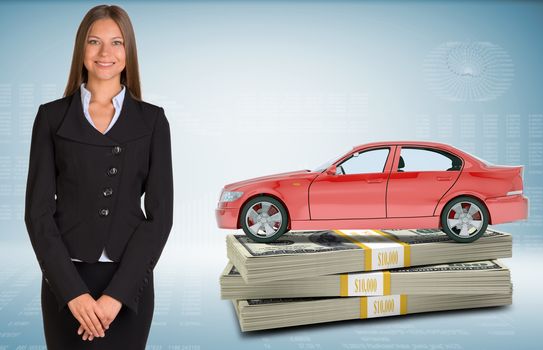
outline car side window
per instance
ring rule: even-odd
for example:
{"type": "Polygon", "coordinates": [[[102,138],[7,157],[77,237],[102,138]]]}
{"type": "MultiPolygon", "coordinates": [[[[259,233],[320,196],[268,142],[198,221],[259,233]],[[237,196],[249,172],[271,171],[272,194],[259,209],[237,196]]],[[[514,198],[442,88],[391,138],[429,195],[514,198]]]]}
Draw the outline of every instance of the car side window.
{"type": "Polygon", "coordinates": [[[435,149],[402,147],[401,154],[398,166],[398,172],[419,171],[457,171],[461,170],[462,164],[462,160],[456,156],[447,152],[435,149]]]}
{"type": "Polygon", "coordinates": [[[337,174],[344,174],[346,175],[353,174],[376,173],[383,172],[390,149],[388,147],[383,149],[376,149],[363,152],[356,152],[349,158],[337,166],[337,174]]]}

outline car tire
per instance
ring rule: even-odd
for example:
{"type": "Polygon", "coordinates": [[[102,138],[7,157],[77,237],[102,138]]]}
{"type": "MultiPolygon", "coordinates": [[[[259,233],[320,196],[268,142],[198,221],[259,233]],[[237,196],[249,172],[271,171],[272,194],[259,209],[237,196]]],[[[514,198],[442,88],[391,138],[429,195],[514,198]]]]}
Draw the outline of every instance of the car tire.
{"type": "Polygon", "coordinates": [[[258,196],[245,203],[243,207],[239,218],[241,227],[247,236],[256,242],[263,243],[268,243],[273,242],[288,231],[288,222],[289,220],[287,211],[283,204],[275,198],[268,196],[258,196]]]}
{"type": "Polygon", "coordinates": [[[466,196],[461,196],[450,201],[443,209],[440,220],[442,230],[454,241],[462,243],[470,243],[480,238],[486,230],[489,220],[489,214],[485,205],[480,201],[474,198],[466,196]]]}

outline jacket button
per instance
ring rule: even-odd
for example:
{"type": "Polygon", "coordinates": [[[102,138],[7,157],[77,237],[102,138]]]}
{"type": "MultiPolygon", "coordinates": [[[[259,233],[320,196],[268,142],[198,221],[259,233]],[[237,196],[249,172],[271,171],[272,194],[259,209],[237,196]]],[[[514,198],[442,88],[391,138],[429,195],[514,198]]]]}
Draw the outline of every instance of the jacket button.
{"type": "Polygon", "coordinates": [[[118,172],[117,168],[113,167],[109,169],[108,170],[108,175],[113,176],[117,174],[118,172]]]}
{"type": "Polygon", "coordinates": [[[104,196],[107,197],[111,196],[113,192],[113,189],[110,187],[106,187],[108,188],[104,188],[103,193],[104,196]]]}
{"type": "Polygon", "coordinates": [[[148,279],[146,276],[144,279],[144,283],[147,284],[148,283],[148,279]]]}
{"type": "Polygon", "coordinates": [[[121,153],[122,149],[120,146],[115,146],[114,148],[113,146],[112,153],[115,155],[117,155],[121,153]]]}
{"type": "Polygon", "coordinates": [[[108,215],[109,214],[109,210],[106,208],[101,208],[99,212],[100,216],[104,217],[108,215]]]}

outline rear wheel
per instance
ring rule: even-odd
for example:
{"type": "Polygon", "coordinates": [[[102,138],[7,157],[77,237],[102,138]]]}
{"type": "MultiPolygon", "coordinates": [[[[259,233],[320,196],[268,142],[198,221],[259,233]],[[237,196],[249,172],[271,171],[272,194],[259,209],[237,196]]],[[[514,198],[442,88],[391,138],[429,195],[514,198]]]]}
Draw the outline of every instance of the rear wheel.
{"type": "Polygon", "coordinates": [[[259,196],[250,200],[243,206],[240,217],[240,223],[243,230],[247,236],[256,242],[263,243],[273,242],[287,231],[288,221],[288,215],[284,206],[277,199],[267,196],[259,196]]]}
{"type": "Polygon", "coordinates": [[[441,223],[443,231],[452,239],[457,242],[466,243],[473,242],[483,235],[488,225],[489,218],[489,214],[484,204],[474,198],[464,196],[453,199],[444,208],[441,215],[441,223]]]}

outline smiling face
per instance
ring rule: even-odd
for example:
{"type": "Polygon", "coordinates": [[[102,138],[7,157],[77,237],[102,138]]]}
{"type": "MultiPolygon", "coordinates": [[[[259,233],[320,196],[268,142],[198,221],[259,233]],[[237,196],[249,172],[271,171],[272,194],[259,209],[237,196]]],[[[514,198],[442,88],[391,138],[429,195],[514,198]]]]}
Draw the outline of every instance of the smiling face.
{"type": "Polygon", "coordinates": [[[121,73],[125,67],[126,63],[126,56],[123,36],[121,30],[114,20],[108,18],[96,20],[91,26],[86,40],[84,58],[84,64],[88,72],[88,79],[92,80],[96,79],[103,80],[118,79],[120,82],[121,73]]]}

